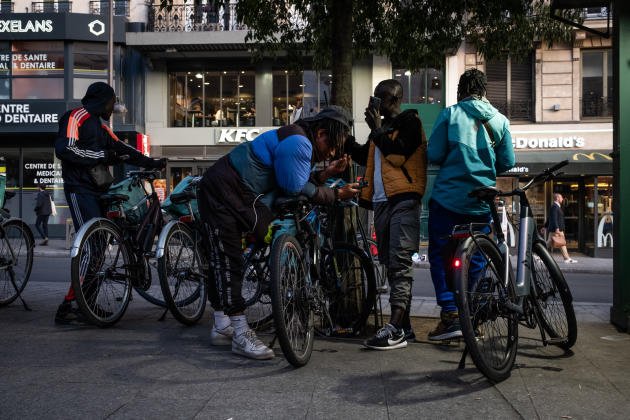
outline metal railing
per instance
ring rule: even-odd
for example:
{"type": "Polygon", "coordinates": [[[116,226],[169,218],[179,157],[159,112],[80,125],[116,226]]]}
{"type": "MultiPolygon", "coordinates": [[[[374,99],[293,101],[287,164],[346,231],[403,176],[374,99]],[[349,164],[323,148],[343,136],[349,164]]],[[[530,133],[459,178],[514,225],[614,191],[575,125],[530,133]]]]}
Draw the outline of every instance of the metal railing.
{"type": "Polygon", "coordinates": [[[0,2],[0,13],[12,13],[14,10],[14,3],[12,2],[0,2]]]}
{"type": "Polygon", "coordinates": [[[585,20],[596,19],[607,19],[608,17],[609,11],[607,7],[591,7],[587,8],[583,8],[582,16],[585,20]]]}
{"type": "MultiPolygon", "coordinates": [[[[106,1],[94,0],[96,1],[90,1],[89,8],[90,14],[101,15],[105,15],[109,13],[110,2],[106,1]]],[[[129,16],[130,13],[129,0],[113,0],[113,14],[116,16],[129,16]]]]}
{"type": "Polygon", "coordinates": [[[59,1],[55,2],[31,2],[31,11],[34,13],[63,13],[72,11],[72,1],[59,1]]]}
{"type": "Polygon", "coordinates": [[[607,97],[590,97],[588,98],[581,98],[581,117],[613,117],[613,98],[607,97]]]}
{"type": "Polygon", "coordinates": [[[161,9],[159,5],[155,5],[150,8],[149,13],[148,31],[155,32],[185,32],[208,31],[227,31],[242,30],[246,29],[245,25],[239,24],[236,17],[236,2],[232,1],[225,7],[216,7],[210,4],[202,5],[173,5],[170,11],[166,8],[161,9]]]}
{"type": "Polygon", "coordinates": [[[491,101],[492,105],[497,109],[503,114],[511,120],[528,121],[533,119],[532,111],[532,101],[522,101],[500,102],[491,101]]]}

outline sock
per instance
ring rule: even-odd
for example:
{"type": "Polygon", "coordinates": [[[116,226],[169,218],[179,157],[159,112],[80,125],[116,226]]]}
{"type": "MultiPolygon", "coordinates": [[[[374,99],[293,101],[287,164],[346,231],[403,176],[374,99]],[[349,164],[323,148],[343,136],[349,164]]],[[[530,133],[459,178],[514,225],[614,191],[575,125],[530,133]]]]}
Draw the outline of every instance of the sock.
{"type": "Polygon", "coordinates": [[[229,318],[231,321],[232,325],[234,328],[234,334],[236,335],[240,335],[244,333],[250,329],[248,324],[247,323],[246,316],[244,315],[239,315],[237,316],[230,316],[229,318]]]}
{"type": "Polygon", "coordinates": [[[214,324],[218,330],[222,330],[230,326],[231,322],[229,317],[222,311],[215,311],[214,314],[214,324]]]}

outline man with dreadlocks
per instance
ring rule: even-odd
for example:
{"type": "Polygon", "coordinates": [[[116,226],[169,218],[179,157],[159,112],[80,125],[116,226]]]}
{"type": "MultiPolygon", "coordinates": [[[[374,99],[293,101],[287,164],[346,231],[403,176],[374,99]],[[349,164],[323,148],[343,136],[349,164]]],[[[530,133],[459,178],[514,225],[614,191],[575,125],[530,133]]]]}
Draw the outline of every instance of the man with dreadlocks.
{"type": "Polygon", "coordinates": [[[241,238],[244,232],[252,232],[257,241],[262,242],[274,217],[272,210],[275,196],[304,194],[317,204],[332,204],[336,200],[346,200],[358,193],[357,184],[349,184],[334,190],[322,185],[326,179],[345,171],[349,160],[345,155],[334,161],[322,171],[312,172],[313,163],[329,160],[341,155],[345,141],[350,129],[351,117],[343,107],[329,106],[313,117],[301,119],[293,124],[260,134],[253,141],[242,143],[205,172],[200,183],[198,200],[201,218],[209,225],[218,246],[213,250],[220,266],[215,269],[214,276],[217,286],[209,295],[214,311],[214,322],[210,336],[212,345],[231,345],[234,353],[254,359],[269,359],[274,357],[273,351],[262,343],[248,325],[244,314],[245,302],[242,296],[243,255],[241,238]]]}
{"type": "Polygon", "coordinates": [[[429,340],[437,341],[450,339],[462,336],[454,295],[447,285],[444,259],[449,236],[455,225],[474,223],[489,223],[491,218],[489,205],[467,195],[469,191],[482,186],[496,186],[496,175],[514,167],[515,159],[508,119],[491,105],[485,97],[487,80],[483,72],[476,69],[468,69],[460,78],[458,86],[458,103],[443,110],[436,121],[428,143],[427,157],[430,163],[440,166],[433,188],[429,205],[429,257],[432,280],[434,284],[437,302],[441,309],[441,319],[436,328],[428,334],[429,340]]]}

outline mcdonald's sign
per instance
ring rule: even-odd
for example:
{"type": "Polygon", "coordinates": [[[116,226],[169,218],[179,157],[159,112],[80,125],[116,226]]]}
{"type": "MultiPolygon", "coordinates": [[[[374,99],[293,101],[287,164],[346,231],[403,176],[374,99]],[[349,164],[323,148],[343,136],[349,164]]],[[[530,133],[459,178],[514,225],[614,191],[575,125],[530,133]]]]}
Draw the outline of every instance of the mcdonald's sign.
{"type": "Polygon", "coordinates": [[[580,152],[578,153],[574,153],[572,157],[572,161],[585,161],[583,160],[594,161],[599,160],[612,161],[612,157],[607,154],[599,152],[592,152],[590,153],[580,152]]]}

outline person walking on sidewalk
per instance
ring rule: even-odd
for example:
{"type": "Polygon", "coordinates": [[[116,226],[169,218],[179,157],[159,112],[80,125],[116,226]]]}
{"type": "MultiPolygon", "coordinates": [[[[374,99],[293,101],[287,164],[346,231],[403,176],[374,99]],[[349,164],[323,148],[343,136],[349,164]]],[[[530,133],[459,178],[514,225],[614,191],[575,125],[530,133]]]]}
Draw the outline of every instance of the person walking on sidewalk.
{"type": "Polygon", "coordinates": [[[563,196],[559,193],[554,193],[554,203],[551,205],[549,215],[547,226],[548,234],[547,247],[551,250],[555,247],[560,249],[565,263],[577,263],[577,260],[571,258],[568,253],[564,231],[565,233],[565,225],[564,214],[562,208],[562,204],[564,200],[563,196]],[[564,244],[559,246],[555,244],[553,238],[554,234],[559,235],[564,240],[564,244]]]}
{"type": "Polygon", "coordinates": [[[426,140],[420,119],[416,110],[401,111],[403,92],[402,84],[393,79],[380,81],[374,91],[374,96],[365,112],[366,121],[371,130],[367,142],[363,145],[357,145],[353,137],[349,139],[344,149],[357,163],[366,167],[365,178],[369,185],[361,191],[360,200],[361,206],[374,209],[374,221],[380,263],[387,267],[387,274],[390,287],[390,298],[391,314],[389,322],[372,337],[363,343],[368,349],[389,350],[407,347],[407,341],[415,338],[409,319],[413,278],[412,256],[419,249],[420,202],[426,186],[426,140]]]}
{"type": "MultiPolygon", "coordinates": [[[[147,168],[162,168],[166,166],[166,159],[153,159],[145,156],[134,148],[119,140],[104,121],[108,121],[113,112],[116,96],[112,87],[103,82],[95,82],[90,85],[81,101],[82,106],[64,113],[59,122],[59,130],[55,145],[56,156],[61,160],[65,194],[76,232],[91,218],[104,216],[99,200],[100,196],[107,192],[108,186],[100,187],[87,171],[99,164],[112,165],[123,161],[147,168]]],[[[54,320],[60,325],[84,320],[75,302],[74,291],[71,285],[58,309],[54,320]]]]}
{"type": "Polygon", "coordinates": [[[250,142],[242,143],[206,170],[199,184],[198,195],[200,217],[210,227],[212,243],[216,245],[208,258],[219,263],[211,274],[210,301],[214,311],[214,321],[210,334],[211,345],[231,345],[233,353],[253,359],[272,359],[275,353],[261,341],[249,326],[244,311],[246,307],[242,292],[243,264],[242,235],[250,232],[257,242],[262,244],[275,215],[272,209],[276,197],[306,195],[315,204],[333,205],[336,200],[346,200],[358,193],[357,184],[351,183],[334,190],[323,185],[326,179],[341,174],[346,168],[349,160],[345,156],[334,161],[322,171],[312,171],[313,163],[325,161],[341,155],[344,143],[350,129],[350,114],[339,106],[329,106],[313,117],[300,119],[296,123],[263,133],[250,142]]]}
{"type": "Polygon", "coordinates": [[[436,328],[428,333],[429,340],[439,341],[462,336],[454,293],[449,288],[446,281],[445,254],[452,229],[456,225],[472,223],[487,223],[491,221],[490,205],[474,198],[469,198],[468,193],[476,188],[484,186],[496,186],[496,175],[515,166],[515,159],[508,119],[491,105],[485,97],[487,81],[485,74],[477,69],[470,69],[463,73],[458,84],[458,103],[443,110],[438,117],[428,143],[427,157],[430,163],[440,166],[431,195],[428,221],[429,245],[428,250],[431,275],[435,290],[437,303],[441,308],[440,320],[436,328]]]}
{"type": "Polygon", "coordinates": [[[45,246],[48,244],[48,222],[49,218],[52,213],[51,197],[49,193],[46,189],[46,185],[40,184],[39,186],[39,190],[36,197],[36,202],[34,210],[36,215],[36,221],[35,226],[42,239],[40,245],[45,246]]]}

